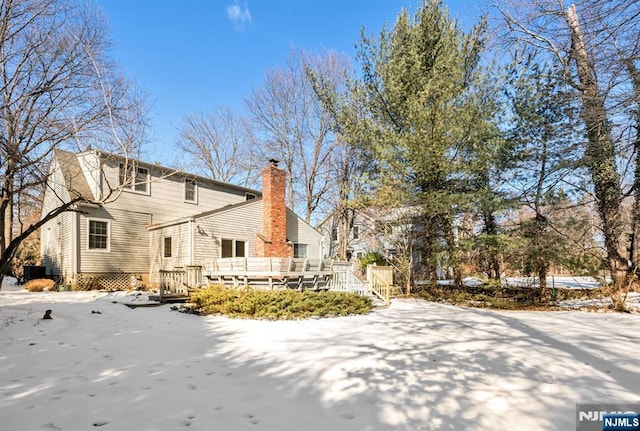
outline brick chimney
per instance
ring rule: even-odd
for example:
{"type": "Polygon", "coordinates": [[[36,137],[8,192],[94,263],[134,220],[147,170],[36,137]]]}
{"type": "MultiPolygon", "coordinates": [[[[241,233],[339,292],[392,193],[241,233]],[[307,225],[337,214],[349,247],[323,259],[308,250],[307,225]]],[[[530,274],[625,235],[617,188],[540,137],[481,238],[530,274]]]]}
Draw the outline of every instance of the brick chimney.
{"type": "Polygon", "coordinates": [[[286,175],[284,171],[278,168],[278,160],[270,159],[269,166],[262,169],[262,189],[263,221],[263,233],[257,235],[256,246],[256,256],[261,257],[291,257],[293,250],[291,245],[287,244],[286,233],[286,204],[285,200],[286,180],[286,175]]]}

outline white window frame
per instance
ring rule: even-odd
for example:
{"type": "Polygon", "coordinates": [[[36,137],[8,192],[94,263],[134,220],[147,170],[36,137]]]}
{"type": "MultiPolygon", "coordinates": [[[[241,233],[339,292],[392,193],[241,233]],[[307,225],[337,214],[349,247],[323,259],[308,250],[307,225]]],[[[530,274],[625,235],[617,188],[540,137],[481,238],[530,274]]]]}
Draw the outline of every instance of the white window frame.
{"type": "Polygon", "coordinates": [[[145,167],[140,166],[136,163],[128,164],[122,163],[118,163],[118,185],[125,191],[145,195],[150,195],[151,193],[150,169],[145,167]],[[132,184],[123,185],[121,175],[121,170],[126,166],[130,171],[133,178],[126,178],[127,174],[125,172],[125,183],[130,180],[132,184]],[[144,182],[136,183],[140,169],[144,171],[145,178],[144,182]],[[144,185],[146,190],[138,190],[137,187],[141,186],[144,185]]]}
{"type": "Polygon", "coordinates": [[[86,229],[87,235],[87,251],[94,252],[110,252],[111,232],[111,221],[107,219],[93,218],[87,218],[87,225],[86,229]],[[90,248],[90,227],[92,222],[101,222],[107,224],[107,235],[106,248],[90,248]]]}
{"type": "Polygon", "coordinates": [[[197,204],[198,200],[198,184],[196,180],[194,179],[189,178],[185,178],[184,181],[184,201],[188,203],[193,203],[197,204]],[[187,199],[187,184],[193,184],[193,192],[194,198],[193,200],[187,199]]]}
{"type": "Polygon", "coordinates": [[[222,257],[223,247],[223,241],[231,241],[232,243],[232,256],[230,257],[238,257],[236,252],[237,250],[237,242],[243,242],[244,244],[244,255],[239,257],[247,257],[248,243],[248,241],[243,239],[227,238],[221,238],[220,242],[219,251],[219,256],[222,257]]]}

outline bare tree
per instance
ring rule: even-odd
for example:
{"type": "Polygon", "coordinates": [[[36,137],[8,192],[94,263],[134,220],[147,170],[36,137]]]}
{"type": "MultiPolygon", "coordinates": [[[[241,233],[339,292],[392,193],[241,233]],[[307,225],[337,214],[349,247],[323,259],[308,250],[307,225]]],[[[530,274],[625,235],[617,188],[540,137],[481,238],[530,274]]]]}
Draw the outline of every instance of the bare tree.
{"type": "Polygon", "coordinates": [[[314,56],[302,50],[293,50],[285,67],[267,71],[264,83],[259,87],[253,89],[251,94],[245,101],[247,107],[263,134],[265,143],[265,152],[270,152],[271,156],[281,158],[284,163],[287,174],[290,179],[287,194],[289,205],[294,208],[298,206],[304,211],[306,222],[311,221],[312,217],[324,204],[329,191],[335,185],[329,172],[330,166],[328,162],[336,142],[333,132],[333,119],[314,92],[308,71],[312,70],[330,80],[336,81],[343,77],[347,69],[347,62],[344,56],[331,52],[314,56]],[[302,204],[298,205],[298,199],[302,200],[302,204]]]}
{"type": "MultiPolygon", "coordinates": [[[[2,274],[6,272],[19,245],[42,225],[64,211],[73,210],[78,202],[86,201],[90,197],[76,193],[69,199],[61,199],[58,205],[35,222],[21,225],[21,229],[14,231],[14,209],[18,202],[27,196],[37,200],[45,187],[53,187],[48,181],[49,160],[55,148],[79,151],[94,146],[129,157],[139,155],[139,146],[144,137],[145,116],[141,100],[106,55],[108,44],[106,24],[100,14],[86,5],[64,0],[8,0],[0,3],[0,90],[2,97],[0,104],[0,270],[2,274]]],[[[100,196],[102,200],[116,198],[116,188],[100,196]]]]}
{"type": "Polygon", "coordinates": [[[623,62],[630,61],[634,64],[638,61],[640,4],[636,1],[624,0],[609,1],[596,0],[577,2],[567,7],[562,0],[538,0],[525,5],[499,0],[497,4],[514,38],[524,40],[530,46],[548,51],[550,61],[555,61],[564,71],[564,78],[576,91],[580,103],[582,120],[585,127],[586,141],[584,163],[589,173],[600,219],[604,246],[607,254],[605,265],[611,274],[615,289],[614,299],[616,308],[622,308],[623,291],[633,282],[633,269],[626,254],[628,244],[622,218],[622,202],[628,192],[624,189],[623,180],[627,167],[620,165],[619,159],[622,149],[629,146],[630,117],[629,90],[633,86],[623,62]]]}
{"type": "Polygon", "coordinates": [[[227,107],[220,107],[211,113],[200,113],[185,117],[178,143],[179,148],[190,158],[188,163],[199,169],[203,175],[208,175],[217,180],[248,186],[255,185],[259,175],[256,158],[258,154],[258,148],[251,124],[248,120],[235,114],[227,107]]]}

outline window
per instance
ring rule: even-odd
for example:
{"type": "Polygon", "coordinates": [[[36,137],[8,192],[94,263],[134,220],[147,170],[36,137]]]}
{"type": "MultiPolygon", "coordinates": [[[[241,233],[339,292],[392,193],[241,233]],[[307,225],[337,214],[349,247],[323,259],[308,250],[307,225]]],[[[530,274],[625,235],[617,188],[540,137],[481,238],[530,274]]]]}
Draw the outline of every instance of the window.
{"type": "Polygon", "coordinates": [[[354,226],[353,229],[353,239],[358,239],[359,237],[359,228],[358,226],[354,226]]]}
{"type": "Polygon", "coordinates": [[[256,195],[251,193],[245,193],[245,200],[251,200],[256,199],[256,195]]]}
{"type": "Polygon", "coordinates": [[[306,258],[307,256],[307,245],[305,244],[294,244],[294,258],[306,258]]]}
{"type": "Polygon", "coordinates": [[[149,169],[137,167],[134,189],[136,191],[146,193],[148,192],[148,185],[149,169]]]}
{"type": "Polygon", "coordinates": [[[235,241],[235,257],[245,257],[245,242],[243,241],[235,241]]]}
{"type": "Polygon", "coordinates": [[[332,228],[331,233],[331,240],[333,241],[337,241],[338,239],[338,229],[336,228],[332,228]]]}
{"type": "Polygon", "coordinates": [[[244,241],[229,239],[222,239],[221,246],[221,258],[236,257],[246,257],[245,248],[246,242],[244,241]]]}
{"type": "Polygon", "coordinates": [[[108,250],[109,240],[109,222],[105,221],[93,220],[89,220],[89,224],[88,245],[89,250],[108,250]]]}
{"type": "Polygon", "coordinates": [[[130,163],[125,164],[119,163],[119,185],[124,187],[125,189],[129,188],[135,191],[143,193],[148,193],[149,169],[140,167],[135,168],[135,179],[133,176],[134,167],[130,163]]]}
{"type": "Polygon", "coordinates": [[[118,167],[119,167],[119,180],[118,185],[121,186],[130,186],[130,180],[131,166],[127,164],[124,164],[120,163],[118,167]]]}
{"type": "Polygon", "coordinates": [[[168,258],[172,256],[172,238],[170,237],[165,237],[164,240],[163,257],[168,258]]]}
{"type": "Polygon", "coordinates": [[[196,189],[196,181],[193,179],[185,179],[185,193],[184,197],[185,201],[190,202],[196,202],[197,200],[196,189]]]}

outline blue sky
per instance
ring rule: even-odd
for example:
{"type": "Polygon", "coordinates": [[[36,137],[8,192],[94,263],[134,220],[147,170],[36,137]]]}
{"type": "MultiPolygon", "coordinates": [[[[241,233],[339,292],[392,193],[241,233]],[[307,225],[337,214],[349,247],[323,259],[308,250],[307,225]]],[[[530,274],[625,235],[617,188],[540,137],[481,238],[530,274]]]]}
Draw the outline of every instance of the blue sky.
{"type": "MultiPolygon", "coordinates": [[[[384,23],[392,24],[401,9],[406,6],[413,13],[420,3],[416,0],[261,0],[236,1],[232,0],[95,0],[108,19],[113,45],[112,56],[118,61],[125,74],[147,93],[152,104],[151,141],[145,156],[149,161],[168,164],[173,161],[178,130],[185,115],[214,110],[218,105],[227,105],[239,114],[243,112],[243,98],[249,95],[251,88],[261,85],[266,70],[284,65],[292,46],[312,50],[328,49],[343,52],[353,59],[362,26],[369,33],[377,34],[384,23]]],[[[445,1],[454,16],[467,26],[476,22],[481,7],[477,1],[445,1]]]]}

